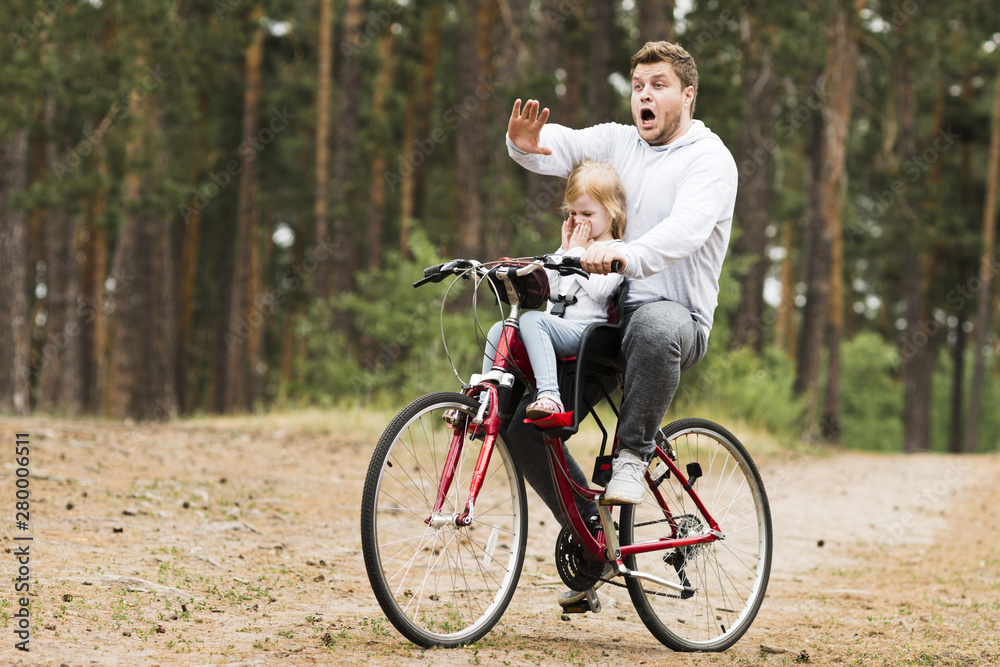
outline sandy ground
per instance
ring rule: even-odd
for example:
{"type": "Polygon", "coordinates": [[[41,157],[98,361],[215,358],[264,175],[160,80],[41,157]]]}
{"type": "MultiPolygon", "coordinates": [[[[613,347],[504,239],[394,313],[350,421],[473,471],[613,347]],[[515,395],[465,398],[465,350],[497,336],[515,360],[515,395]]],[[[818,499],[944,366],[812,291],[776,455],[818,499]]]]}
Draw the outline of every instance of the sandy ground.
{"type": "Polygon", "coordinates": [[[0,507],[6,507],[0,537],[0,665],[262,665],[279,664],[494,665],[855,664],[1000,665],[1000,457],[904,456],[821,451],[788,453],[740,435],[756,454],[770,498],[775,528],[775,558],[767,597],[753,627],[735,647],[722,654],[675,655],[656,641],[639,621],[623,588],[602,591],[604,612],[562,618],[554,597],[561,589],[551,558],[557,526],[532,493],[528,553],[520,587],[504,618],[484,640],[464,649],[424,651],[401,638],[384,619],[369,587],[360,549],[359,501],[370,452],[390,414],[341,412],[194,421],[152,425],[0,418],[0,507]],[[31,629],[29,654],[15,649],[17,550],[30,534],[31,629]],[[30,433],[30,526],[27,532],[15,529],[15,444],[17,432],[30,433]]]}

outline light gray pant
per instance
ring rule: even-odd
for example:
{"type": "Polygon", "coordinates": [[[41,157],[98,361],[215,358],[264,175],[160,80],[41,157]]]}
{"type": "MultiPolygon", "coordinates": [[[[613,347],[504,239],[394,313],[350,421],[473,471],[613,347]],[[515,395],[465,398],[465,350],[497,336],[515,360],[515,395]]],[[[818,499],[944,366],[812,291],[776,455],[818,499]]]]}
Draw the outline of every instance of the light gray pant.
{"type": "MultiPolygon", "coordinates": [[[[529,357],[536,382],[537,395],[560,396],[556,359],[576,356],[582,335],[589,323],[568,320],[540,311],[529,311],[522,314],[519,320],[520,337],[524,344],[529,357]]],[[[490,330],[483,360],[483,374],[488,373],[491,369],[503,326],[503,322],[498,322],[490,330]]]]}
{"type": "MultiPolygon", "coordinates": [[[[679,385],[680,374],[700,361],[707,349],[707,333],[684,306],[669,301],[660,301],[645,304],[627,313],[621,353],[626,365],[623,397],[618,428],[618,438],[623,445],[648,460],[655,450],[654,437],[679,385]]],[[[567,524],[560,511],[557,495],[549,469],[540,430],[523,422],[531,395],[525,395],[507,430],[509,446],[514,457],[519,461],[524,477],[547,505],[562,525],[567,524]]],[[[587,477],[563,444],[570,476],[582,486],[588,486],[587,477]]],[[[577,498],[578,509],[585,518],[598,512],[592,502],[577,498]]]]}

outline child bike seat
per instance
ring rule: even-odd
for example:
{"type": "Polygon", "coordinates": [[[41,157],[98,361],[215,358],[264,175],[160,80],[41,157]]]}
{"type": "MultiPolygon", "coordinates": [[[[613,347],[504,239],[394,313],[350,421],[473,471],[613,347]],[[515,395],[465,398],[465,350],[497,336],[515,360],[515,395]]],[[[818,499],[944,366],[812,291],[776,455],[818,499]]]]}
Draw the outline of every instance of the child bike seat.
{"type": "Polygon", "coordinates": [[[601,383],[607,389],[617,386],[617,377],[624,372],[624,365],[619,359],[621,340],[624,329],[624,304],[628,289],[628,281],[624,279],[612,298],[612,308],[609,313],[615,322],[599,322],[590,325],[584,330],[576,359],[559,362],[559,383],[566,413],[572,412],[572,419],[567,419],[569,425],[544,428],[546,436],[565,439],[575,434],[578,430],[580,422],[588,414],[590,406],[585,403],[585,387],[601,383]]]}

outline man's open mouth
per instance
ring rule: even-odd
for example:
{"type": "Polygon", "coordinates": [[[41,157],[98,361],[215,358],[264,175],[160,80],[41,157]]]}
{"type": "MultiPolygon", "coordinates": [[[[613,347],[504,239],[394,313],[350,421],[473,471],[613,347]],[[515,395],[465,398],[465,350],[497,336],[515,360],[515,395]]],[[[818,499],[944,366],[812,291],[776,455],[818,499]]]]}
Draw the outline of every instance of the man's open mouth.
{"type": "Polygon", "coordinates": [[[640,119],[641,123],[644,128],[652,127],[655,121],[656,116],[654,110],[647,108],[645,108],[640,111],[640,119]]]}

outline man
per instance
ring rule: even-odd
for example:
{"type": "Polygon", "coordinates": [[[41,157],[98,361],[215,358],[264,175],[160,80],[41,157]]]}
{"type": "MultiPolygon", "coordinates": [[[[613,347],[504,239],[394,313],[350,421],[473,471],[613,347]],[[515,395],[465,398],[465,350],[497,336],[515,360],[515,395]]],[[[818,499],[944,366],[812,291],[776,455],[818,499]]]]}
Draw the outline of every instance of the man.
{"type": "MultiPolygon", "coordinates": [[[[525,168],[538,173],[564,177],[584,158],[608,162],[616,169],[627,187],[628,215],[623,245],[616,248],[593,244],[580,261],[587,272],[609,274],[613,259],[621,261],[629,284],[622,349],[626,367],[618,435],[618,453],[604,498],[616,504],[640,504],[646,492],[642,476],[655,449],[654,438],[679,383],[680,373],[700,361],[705,352],[718,298],[718,281],[729,240],[737,186],[737,167],[728,149],[701,121],[693,119],[698,83],[696,62],[682,47],[663,41],[646,43],[631,59],[631,108],[634,126],[608,123],[576,131],[546,122],[550,113],[533,100],[515,102],[508,128],[507,143],[510,156],[525,168]]],[[[559,520],[564,523],[544,456],[540,456],[541,432],[522,424],[524,402],[509,429],[511,449],[521,462],[525,476],[559,520]]],[[[567,452],[567,461],[574,479],[586,487],[586,477],[567,452]]],[[[580,591],[560,596],[561,605],[573,604],[584,596],[580,591]]],[[[583,517],[597,513],[578,500],[583,517]]]]}

